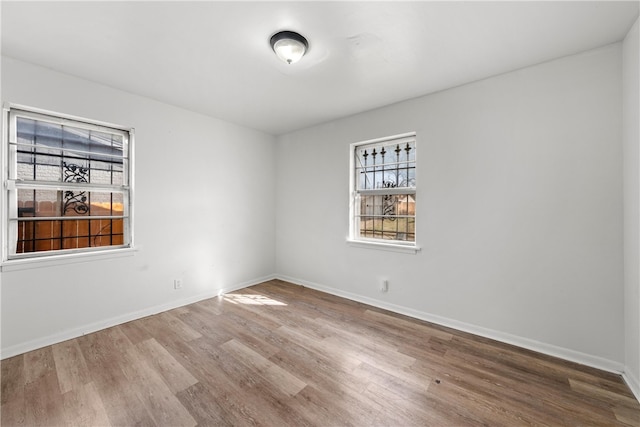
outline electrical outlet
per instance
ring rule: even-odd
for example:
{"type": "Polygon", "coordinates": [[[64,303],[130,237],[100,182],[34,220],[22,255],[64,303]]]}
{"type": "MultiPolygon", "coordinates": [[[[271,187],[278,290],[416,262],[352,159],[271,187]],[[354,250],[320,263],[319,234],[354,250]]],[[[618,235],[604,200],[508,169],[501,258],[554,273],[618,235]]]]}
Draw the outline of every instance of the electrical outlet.
{"type": "Polygon", "coordinates": [[[174,282],[174,289],[181,289],[183,287],[183,283],[182,279],[175,279],[174,282]]]}
{"type": "Polygon", "coordinates": [[[388,290],[388,280],[384,279],[386,280],[382,280],[380,286],[380,291],[383,292],[387,292],[388,290]]]}

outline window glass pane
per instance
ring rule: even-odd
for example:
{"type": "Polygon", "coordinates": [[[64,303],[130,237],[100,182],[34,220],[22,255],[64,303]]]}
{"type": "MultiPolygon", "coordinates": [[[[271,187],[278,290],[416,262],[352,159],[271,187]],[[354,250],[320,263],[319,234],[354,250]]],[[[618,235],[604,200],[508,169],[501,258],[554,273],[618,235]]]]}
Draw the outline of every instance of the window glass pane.
{"type": "Polygon", "coordinates": [[[33,153],[19,150],[18,155],[17,175],[18,179],[57,182],[83,182],[93,184],[123,185],[123,178],[124,164],[122,159],[113,159],[105,157],[101,159],[94,159],[89,155],[77,155],[73,153],[55,154],[42,154],[42,150],[38,148],[33,153]]]}
{"type": "Polygon", "coordinates": [[[36,120],[21,117],[17,117],[17,139],[18,143],[25,143],[32,144],[36,133],[35,128],[36,120]]]}
{"type": "Polygon", "coordinates": [[[368,195],[360,197],[360,211],[357,219],[359,224],[359,229],[360,237],[373,238],[388,240],[415,241],[415,194],[405,194],[401,195],[368,195]]]}
{"type": "Polygon", "coordinates": [[[18,163],[16,171],[17,177],[18,179],[27,180],[33,180],[35,176],[35,162],[31,161],[31,155],[25,155],[21,153],[18,153],[18,163]]]}
{"type": "Polygon", "coordinates": [[[59,190],[25,189],[18,189],[18,217],[25,217],[93,216],[122,216],[124,208],[124,197],[123,193],[109,192],[59,190]]]}
{"type": "Polygon", "coordinates": [[[105,161],[92,160],[90,164],[89,175],[89,182],[93,184],[106,184],[123,185],[123,164],[121,160],[119,163],[113,161],[109,162],[105,161]]]}
{"type": "Polygon", "coordinates": [[[98,154],[108,154],[123,157],[124,136],[120,134],[112,133],[53,123],[21,117],[16,117],[18,143],[24,143],[35,144],[48,147],[87,151],[98,154]]]}
{"type": "Polygon", "coordinates": [[[124,219],[84,219],[57,220],[18,221],[18,235],[16,253],[21,253],[84,248],[106,246],[120,245],[124,244],[123,223],[124,219]]]}
{"type": "Polygon", "coordinates": [[[122,135],[77,128],[17,117],[18,150],[18,168],[17,173],[19,179],[57,182],[85,182],[93,184],[110,184],[121,185],[123,181],[124,138],[122,135]]]}
{"type": "Polygon", "coordinates": [[[377,217],[363,217],[360,221],[360,237],[367,238],[374,238],[386,240],[406,241],[415,242],[415,218],[399,218],[377,217]]]}
{"type": "Polygon", "coordinates": [[[394,188],[399,187],[415,187],[415,140],[404,140],[400,142],[387,141],[383,143],[369,144],[357,147],[355,151],[355,164],[356,182],[359,190],[366,189],[394,188]]]}
{"type": "Polygon", "coordinates": [[[35,177],[23,178],[25,179],[29,179],[41,181],[60,181],[61,173],[61,169],[59,165],[37,164],[39,165],[35,165],[35,177]]]}
{"type": "Polygon", "coordinates": [[[379,216],[415,215],[415,194],[404,194],[400,195],[364,195],[360,197],[360,216],[370,216],[372,215],[379,216]]]}
{"type": "Polygon", "coordinates": [[[18,190],[18,217],[31,217],[35,216],[35,201],[36,197],[35,190],[18,190]]]}

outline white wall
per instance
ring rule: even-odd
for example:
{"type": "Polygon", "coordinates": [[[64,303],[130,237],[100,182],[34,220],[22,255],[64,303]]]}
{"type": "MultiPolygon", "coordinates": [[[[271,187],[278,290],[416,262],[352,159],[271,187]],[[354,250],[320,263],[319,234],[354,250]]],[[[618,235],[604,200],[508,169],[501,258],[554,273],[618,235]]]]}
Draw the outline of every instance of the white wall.
{"type": "Polygon", "coordinates": [[[623,142],[624,164],[624,268],[625,300],[625,378],[640,400],[640,215],[640,101],[640,78],[639,57],[640,45],[639,24],[637,19],[634,25],[623,42],[623,142]]]}
{"type": "Polygon", "coordinates": [[[621,44],[616,44],[281,136],[277,142],[277,175],[276,262],[278,275],[296,282],[421,317],[619,372],[624,362],[622,248],[621,44]],[[419,170],[417,200],[418,242],[423,251],[414,255],[351,247],[344,242],[348,232],[349,143],[417,130],[419,170]],[[380,278],[389,279],[389,293],[378,292],[380,278]]]}
{"type": "Polygon", "coordinates": [[[2,100],[133,127],[136,131],[135,196],[135,241],[139,249],[135,256],[52,267],[2,272],[2,358],[137,316],[216,294],[222,289],[235,288],[271,277],[275,269],[274,246],[274,217],[275,141],[274,137],[76,78],[3,57],[2,68],[2,100]],[[178,291],[173,289],[173,278],[183,278],[184,288],[178,291]]]}

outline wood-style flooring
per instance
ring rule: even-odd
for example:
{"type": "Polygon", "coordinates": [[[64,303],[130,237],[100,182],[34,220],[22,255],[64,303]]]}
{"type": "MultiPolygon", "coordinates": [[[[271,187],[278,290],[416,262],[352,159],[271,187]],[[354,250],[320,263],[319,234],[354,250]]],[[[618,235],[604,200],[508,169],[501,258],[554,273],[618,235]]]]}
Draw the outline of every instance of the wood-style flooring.
{"type": "Polygon", "coordinates": [[[640,406],[619,376],[417,320],[291,284],[275,280],[104,330],[1,361],[1,426],[193,426],[197,425],[330,426],[466,426],[485,425],[640,426],[640,406]]]}

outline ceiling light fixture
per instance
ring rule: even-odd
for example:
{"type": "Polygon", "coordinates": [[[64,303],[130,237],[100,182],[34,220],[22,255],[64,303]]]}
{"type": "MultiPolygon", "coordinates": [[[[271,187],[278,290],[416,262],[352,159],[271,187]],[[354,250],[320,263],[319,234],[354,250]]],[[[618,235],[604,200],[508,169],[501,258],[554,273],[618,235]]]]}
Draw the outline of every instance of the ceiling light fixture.
{"type": "Polygon", "coordinates": [[[297,63],[305,54],[308,48],[308,42],[303,36],[295,32],[289,31],[282,31],[273,35],[270,40],[271,47],[279,58],[289,64],[297,63]]]}

